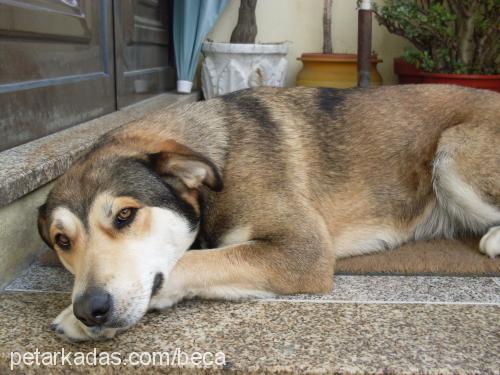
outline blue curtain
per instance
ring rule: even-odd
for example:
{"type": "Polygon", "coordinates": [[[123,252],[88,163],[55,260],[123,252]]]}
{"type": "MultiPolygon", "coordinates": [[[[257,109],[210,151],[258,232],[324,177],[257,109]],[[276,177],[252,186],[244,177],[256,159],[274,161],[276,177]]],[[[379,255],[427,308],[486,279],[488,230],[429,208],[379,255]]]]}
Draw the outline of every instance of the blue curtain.
{"type": "Polygon", "coordinates": [[[190,92],[203,41],[216,22],[227,3],[229,0],[174,0],[173,28],[173,36],[177,73],[177,87],[179,92],[190,92]]]}

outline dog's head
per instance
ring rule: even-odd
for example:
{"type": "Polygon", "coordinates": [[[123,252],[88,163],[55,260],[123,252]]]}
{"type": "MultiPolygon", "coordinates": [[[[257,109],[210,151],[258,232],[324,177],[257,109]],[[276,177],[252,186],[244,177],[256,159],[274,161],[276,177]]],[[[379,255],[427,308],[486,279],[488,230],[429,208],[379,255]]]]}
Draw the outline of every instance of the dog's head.
{"type": "Polygon", "coordinates": [[[153,151],[141,149],[132,143],[109,142],[97,148],[70,168],[57,182],[44,204],[39,209],[38,227],[43,240],[55,250],[64,266],[76,276],[72,297],[75,316],[88,326],[124,328],[133,324],[146,312],[150,299],[170,272],[177,261],[194,241],[197,234],[200,217],[200,196],[203,185],[216,191],[222,190],[222,180],[214,164],[205,157],[174,141],[168,141],[154,146],[153,151]]]}

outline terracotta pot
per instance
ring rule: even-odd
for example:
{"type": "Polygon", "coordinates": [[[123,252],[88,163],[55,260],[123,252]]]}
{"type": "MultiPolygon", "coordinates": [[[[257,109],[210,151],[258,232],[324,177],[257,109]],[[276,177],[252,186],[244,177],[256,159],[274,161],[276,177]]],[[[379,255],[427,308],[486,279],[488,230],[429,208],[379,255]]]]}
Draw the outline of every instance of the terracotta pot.
{"type": "Polygon", "coordinates": [[[433,83],[446,84],[452,84],[469,87],[492,90],[500,93],[500,74],[494,75],[478,75],[430,73],[421,71],[413,65],[408,63],[402,58],[396,58],[394,61],[394,71],[398,76],[400,84],[415,84],[424,83],[429,84],[433,83]]]}
{"type": "MultiPolygon", "coordinates": [[[[357,86],[357,54],[332,54],[310,53],[305,53],[297,60],[301,60],[303,64],[303,69],[298,73],[296,83],[298,86],[321,87],[344,88],[348,88],[357,86]]],[[[371,76],[371,82],[372,86],[379,86],[382,82],[382,78],[377,70],[377,64],[382,61],[374,55],[372,59],[371,76]]]]}

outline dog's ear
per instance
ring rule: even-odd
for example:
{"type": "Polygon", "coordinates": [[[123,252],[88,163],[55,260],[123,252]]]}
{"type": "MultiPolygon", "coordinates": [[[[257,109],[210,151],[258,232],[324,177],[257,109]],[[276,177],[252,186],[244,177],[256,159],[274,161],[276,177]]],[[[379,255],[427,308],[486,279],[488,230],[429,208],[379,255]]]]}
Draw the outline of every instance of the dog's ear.
{"type": "Polygon", "coordinates": [[[50,243],[49,238],[47,220],[48,222],[47,213],[47,206],[48,205],[44,204],[38,208],[38,217],[37,224],[39,233],[43,241],[52,249],[52,245],[50,243]]]}
{"type": "Polygon", "coordinates": [[[188,188],[197,189],[202,185],[204,185],[215,191],[220,192],[223,188],[223,183],[222,178],[217,168],[211,160],[185,146],[173,141],[169,141],[162,147],[162,151],[154,154],[149,154],[149,158],[155,171],[161,176],[174,176],[180,179],[188,188]]]}

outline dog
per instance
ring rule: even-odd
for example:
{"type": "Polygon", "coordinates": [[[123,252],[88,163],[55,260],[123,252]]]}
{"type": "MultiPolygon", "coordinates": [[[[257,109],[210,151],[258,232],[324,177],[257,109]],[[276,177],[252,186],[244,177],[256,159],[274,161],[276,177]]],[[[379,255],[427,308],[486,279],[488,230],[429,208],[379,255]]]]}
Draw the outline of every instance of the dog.
{"type": "Polygon", "coordinates": [[[188,297],[232,299],[269,297],[277,294],[328,293],[332,287],[335,259],[395,248],[410,241],[440,237],[455,237],[466,233],[481,234],[480,250],[493,258],[500,253],[500,95],[494,92],[442,85],[402,85],[368,89],[262,88],[245,90],[175,110],[160,110],[109,133],[58,179],[39,211],[38,226],[42,238],[57,254],[65,267],[76,276],[70,304],[55,320],[51,327],[64,339],[72,341],[108,339],[135,324],[148,310],[163,310],[188,297]]]}

